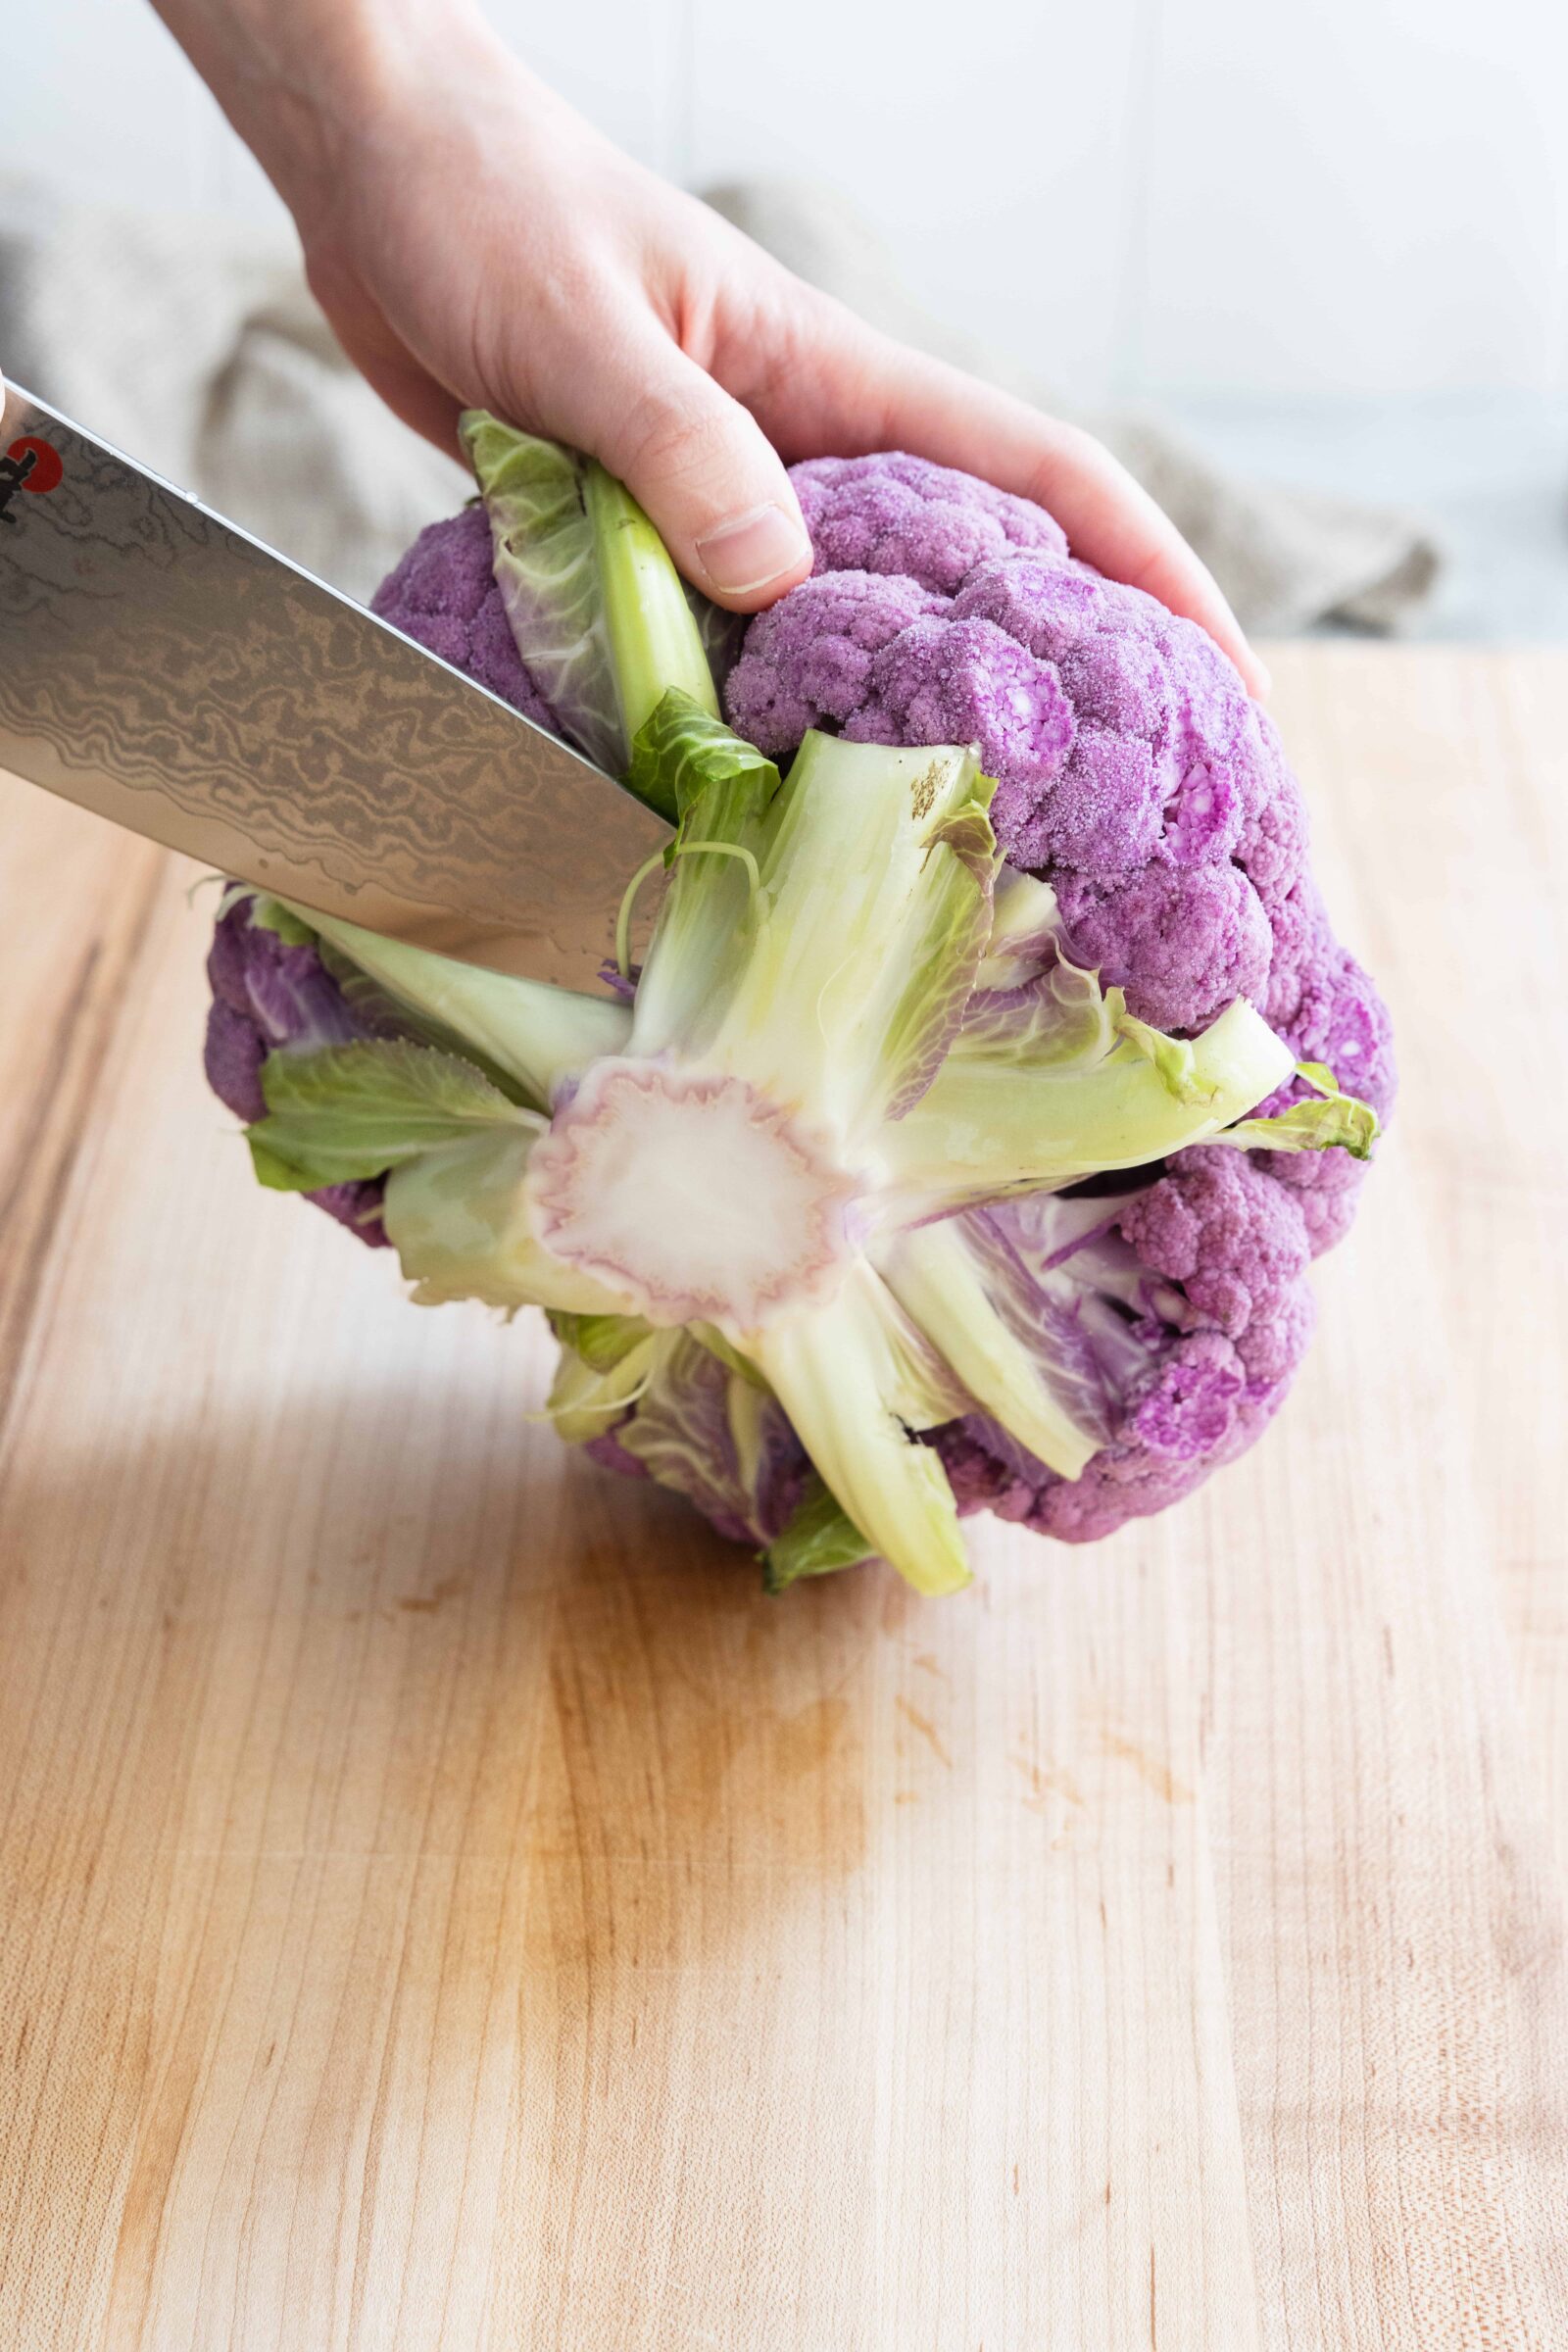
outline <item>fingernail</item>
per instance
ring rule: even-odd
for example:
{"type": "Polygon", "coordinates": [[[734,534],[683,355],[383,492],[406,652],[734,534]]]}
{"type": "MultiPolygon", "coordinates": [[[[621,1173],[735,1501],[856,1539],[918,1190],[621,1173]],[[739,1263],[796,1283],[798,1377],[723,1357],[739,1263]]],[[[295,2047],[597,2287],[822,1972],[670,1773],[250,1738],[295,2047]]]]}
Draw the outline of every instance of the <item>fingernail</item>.
{"type": "Polygon", "coordinates": [[[1252,690],[1255,699],[1265,700],[1271,695],[1273,687],[1272,673],[1254,652],[1251,657],[1256,674],[1256,679],[1252,690]]]}
{"type": "Polygon", "coordinates": [[[777,505],[768,502],[728,519],[696,543],[697,554],[712,585],[723,594],[738,595],[760,589],[794,569],[809,555],[809,544],[801,522],[777,505]]]}

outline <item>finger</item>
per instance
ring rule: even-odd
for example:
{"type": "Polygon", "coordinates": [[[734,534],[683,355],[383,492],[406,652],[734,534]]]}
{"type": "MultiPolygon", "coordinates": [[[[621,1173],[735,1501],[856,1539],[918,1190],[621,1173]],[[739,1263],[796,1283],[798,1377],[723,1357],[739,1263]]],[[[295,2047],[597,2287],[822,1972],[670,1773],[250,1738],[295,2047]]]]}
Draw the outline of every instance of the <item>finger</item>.
{"type": "Polygon", "coordinates": [[[899,448],[967,471],[1046,507],[1063,527],[1073,552],[1112,578],[1143,590],[1205,630],[1237,665],[1253,694],[1266,694],[1270,680],[1210,572],[1150,495],[1095,437],[957,369],[870,332],[849,314],[836,311],[810,368],[793,371],[780,400],[789,402],[790,415],[776,414],[773,402],[759,400],[760,419],[792,457],[899,448]]]}
{"type": "Polygon", "coordinates": [[[603,360],[563,370],[572,389],[570,410],[546,427],[594,455],[629,488],[647,512],[684,575],[714,601],[738,612],[755,612],[806,576],[811,565],[811,546],[784,464],[751,414],[652,323],[625,343],[617,367],[607,370],[603,360]]]}

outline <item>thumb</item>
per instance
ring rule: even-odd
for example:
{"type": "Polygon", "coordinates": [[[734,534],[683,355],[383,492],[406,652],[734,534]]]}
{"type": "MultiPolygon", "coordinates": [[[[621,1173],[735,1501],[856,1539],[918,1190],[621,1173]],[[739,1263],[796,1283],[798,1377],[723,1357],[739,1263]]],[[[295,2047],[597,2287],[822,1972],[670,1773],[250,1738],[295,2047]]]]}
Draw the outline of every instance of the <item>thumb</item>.
{"type": "Polygon", "coordinates": [[[601,377],[573,435],[629,489],[655,524],[682,574],[713,601],[740,612],[764,607],[808,574],[812,564],[810,543],[784,465],[750,413],[669,340],[650,337],[642,344],[634,391],[624,375],[613,389],[601,377]]]}

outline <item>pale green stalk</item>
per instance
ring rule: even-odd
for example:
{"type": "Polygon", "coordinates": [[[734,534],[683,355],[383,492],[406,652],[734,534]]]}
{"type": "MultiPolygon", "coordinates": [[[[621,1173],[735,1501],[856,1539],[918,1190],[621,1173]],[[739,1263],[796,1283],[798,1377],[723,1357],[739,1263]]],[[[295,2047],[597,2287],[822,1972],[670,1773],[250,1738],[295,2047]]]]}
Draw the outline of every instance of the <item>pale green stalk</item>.
{"type": "Polygon", "coordinates": [[[598,1282],[556,1258],[535,1240],[528,1220],[523,1185],[532,1132],[501,1130],[431,1151],[389,1175],[382,1221],[420,1304],[471,1297],[508,1310],[529,1304],[592,1315],[620,1314],[624,1301],[598,1282]]]}
{"type": "Polygon", "coordinates": [[[678,1334],[650,1334],[605,1370],[598,1370],[568,1348],[563,1352],[545,1410],[560,1435],[567,1444],[585,1444],[609,1432],[656,1376],[660,1362],[677,1343],[678,1334]]]}
{"type": "Polygon", "coordinates": [[[559,1083],[602,1056],[623,1051],[633,1025],[629,1007],[615,1000],[586,996],[492,971],[386,938],[343,920],[301,908],[297,911],[324,938],[396,999],[469,1040],[547,1109],[559,1083]]]}
{"type": "Polygon", "coordinates": [[[1067,1479],[1076,1479],[1102,1441],[1076,1426],[1041,1377],[1036,1358],[1008,1327],[990,1299],[979,1266],[955,1219],[907,1231],[876,1260],[889,1289],[956,1374],[976,1403],[1040,1460],[1067,1479]]]}
{"type": "Polygon", "coordinates": [[[752,1348],[824,1481],[853,1524],[919,1592],[950,1592],[971,1581],[954,1498],[938,1455],[910,1438],[911,1412],[927,1427],[951,1415],[955,1400],[909,1396],[912,1350],[896,1303],[868,1264],[859,1263],[830,1305],[782,1318],[752,1338],[752,1348]]]}
{"type": "Polygon", "coordinates": [[[850,743],[812,731],[807,737],[770,813],[754,934],[704,1058],[746,1074],[772,1095],[848,1135],[878,1120],[924,1059],[939,1059],[944,1028],[958,1013],[984,943],[990,901],[984,784],[970,751],[949,747],[898,751],[850,743]],[[944,830],[958,825],[970,829],[959,851],[944,843],[944,830]]]}
{"type": "Polygon", "coordinates": [[[585,502],[598,561],[599,582],[624,733],[629,745],[669,687],[681,688],[716,717],[719,706],[703,639],[678,574],[660,536],[630,492],[595,462],[588,463],[584,479],[585,502]]]}
{"type": "Polygon", "coordinates": [[[1248,1112],[1293,1074],[1292,1054],[1246,1000],[1237,1000],[1192,1046],[1191,1069],[1182,1071],[1187,1099],[1171,1090],[1154,1059],[1127,1042],[1088,1068],[1010,1066],[956,1054],[946,1062],[922,1101],[902,1120],[883,1129],[878,1145],[894,1186],[918,1200],[956,1204],[1026,1186],[1059,1188],[1094,1173],[1144,1165],[1212,1137],[1248,1112]]]}

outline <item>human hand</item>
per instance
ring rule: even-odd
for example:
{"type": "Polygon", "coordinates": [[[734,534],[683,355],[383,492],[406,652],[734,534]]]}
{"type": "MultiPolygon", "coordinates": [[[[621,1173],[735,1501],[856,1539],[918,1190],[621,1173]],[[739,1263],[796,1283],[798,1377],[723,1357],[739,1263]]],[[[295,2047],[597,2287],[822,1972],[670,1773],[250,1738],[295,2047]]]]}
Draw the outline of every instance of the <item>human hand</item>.
{"type": "Polygon", "coordinates": [[[629,160],[526,70],[466,7],[375,8],[326,0],[160,0],[166,14],[291,205],[312,286],[350,358],[404,419],[449,450],[460,409],[475,405],[596,455],[641,501],[690,581],[737,611],[760,609],[808,572],[811,555],[785,465],[808,456],[901,448],[967,470],[1048,507],[1080,556],[1204,626],[1261,692],[1268,680],[1212,577],[1151,498],[1095,438],[872,330],[841,305],[800,281],[710,210],[629,160]],[[230,56],[237,23],[244,33],[241,71],[230,56]]]}

